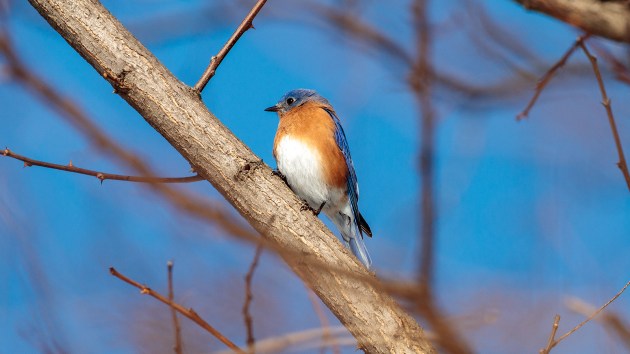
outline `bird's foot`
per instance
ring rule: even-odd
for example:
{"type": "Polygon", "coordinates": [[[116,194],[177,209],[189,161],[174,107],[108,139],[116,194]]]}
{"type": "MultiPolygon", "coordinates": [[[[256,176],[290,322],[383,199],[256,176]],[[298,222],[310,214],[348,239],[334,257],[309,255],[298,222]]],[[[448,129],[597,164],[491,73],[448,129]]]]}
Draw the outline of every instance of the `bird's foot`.
{"type": "Polygon", "coordinates": [[[273,175],[280,177],[286,184],[287,182],[286,176],[279,171],[280,170],[274,169],[276,170],[272,170],[272,175],[273,175]]]}
{"type": "Polygon", "coordinates": [[[300,208],[301,212],[302,211],[310,210],[315,216],[318,216],[326,203],[327,202],[323,202],[316,211],[315,209],[314,209],[305,201],[304,200],[300,208]]]}

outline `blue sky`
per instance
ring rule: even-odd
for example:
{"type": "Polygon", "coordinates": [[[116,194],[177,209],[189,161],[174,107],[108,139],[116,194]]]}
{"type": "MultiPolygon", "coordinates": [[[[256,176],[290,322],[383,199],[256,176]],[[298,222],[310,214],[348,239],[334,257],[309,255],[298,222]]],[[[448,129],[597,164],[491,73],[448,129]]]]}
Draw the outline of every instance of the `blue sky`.
{"type": "MultiPolygon", "coordinates": [[[[573,295],[596,305],[603,304],[629,280],[630,195],[615,164],[617,157],[592,72],[578,69],[575,75],[562,74],[548,87],[525,122],[513,119],[527,103],[531,89],[510,97],[471,102],[438,88],[435,99],[438,122],[436,133],[436,191],[438,203],[437,280],[440,303],[454,318],[471,317],[473,324],[462,330],[479,353],[534,353],[544,345],[555,312],[562,315],[560,333],[582,320],[563,305],[566,298],[573,295]],[[488,313],[496,320],[485,324],[488,313]]],[[[109,265],[161,291],[165,290],[165,262],[175,260],[175,286],[180,301],[194,308],[239,344],[246,340],[241,315],[243,279],[254,250],[213,228],[178,212],[141,185],[110,181],[100,185],[96,179],[38,168],[23,168],[19,162],[0,158],[0,329],[0,343],[13,353],[41,352],[40,344],[55,338],[67,351],[103,353],[170,352],[169,310],[107,274],[109,265]]],[[[228,56],[202,95],[211,111],[269,165],[274,166],[271,149],[278,118],[263,111],[290,88],[314,88],[331,101],[343,121],[361,188],[360,207],[376,236],[367,241],[378,274],[412,279],[417,265],[418,201],[418,110],[405,85],[405,71],[383,55],[366,52],[351,39],[314,22],[312,15],[289,3],[270,1],[255,22],[256,30],[247,32],[228,56]]],[[[7,24],[20,56],[37,73],[80,106],[109,134],[166,175],[187,175],[190,166],[130,106],[26,4],[14,4],[7,24]]],[[[225,16],[212,13],[202,1],[103,2],[180,79],[191,86],[240,20],[237,5],[225,16]]],[[[33,95],[4,76],[0,89],[2,103],[0,145],[37,159],[118,173],[126,172],[33,95]]],[[[484,41],[485,35],[472,25],[476,18],[457,1],[431,2],[435,36],[434,62],[441,71],[480,85],[498,82],[513,72],[474,45],[471,32],[484,41]]],[[[302,283],[275,257],[265,253],[255,279],[253,311],[256,339],[320,326],[302,283]]],[[[559,58],[578,35],[573,29],[544,16],[527,12],[510,1],[486,1],[487,12],[510,37],[517,39],[549,65],[559,58]]],[[[360,12],[363,18],[413,51],[407,1],[388,4],[369,2],[360,12]]],[[[593,322],[553,350],[558,353],[618,352],[621,348],[593,322]]],[[[604,65],[606,83],[626,150],[630,144],[628,88],[614,81],[604,65]]],[[[184,320],[185,341],[189,348],[222,349],[221,345],[184,320]]],[[[180,187],[207,198],[223,200],[207,182],[180,187]]],[[[628,300],[623,295],[610,309],[628,318],[628,300]]],[[[589,68],[579,52],[569,62],[579,68],[589,68]]],[[[526,60],[512,54],[513,60],[524,65],[526,60]]],[[[606,43],[614,53],[620,48],[606,43]]],[[[546,67],[533,72],[542,76],[546,67]]]]}

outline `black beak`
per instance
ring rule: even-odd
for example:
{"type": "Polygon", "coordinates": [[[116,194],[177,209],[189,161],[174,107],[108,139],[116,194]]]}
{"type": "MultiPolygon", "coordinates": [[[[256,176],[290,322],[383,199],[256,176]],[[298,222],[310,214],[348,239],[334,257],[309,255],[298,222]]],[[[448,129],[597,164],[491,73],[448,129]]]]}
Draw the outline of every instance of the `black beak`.
{"type": "Polygon", "coordinates": [[[264,109],[264,111],[271,112],[276,112],[280,109],[276,106],[278,105],[274,105],[264,109]]]}

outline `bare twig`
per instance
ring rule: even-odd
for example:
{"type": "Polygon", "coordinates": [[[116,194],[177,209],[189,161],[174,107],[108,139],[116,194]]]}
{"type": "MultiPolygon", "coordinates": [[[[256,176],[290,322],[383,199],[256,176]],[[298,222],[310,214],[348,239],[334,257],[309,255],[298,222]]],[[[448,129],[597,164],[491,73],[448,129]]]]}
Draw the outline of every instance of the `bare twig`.
{"type": "Polygon", "coordinates": [[[267,0],[258,0],[254,6],[243,20],[236,30],[221,49],[218,54],[212,57],[209,65],[193,88],[199,95],[201,93],[209,81],[214,75],[218,66],[240,38],[248,29],[253,28],[253,20],[265,4],[267,0]]]}
{"type": "Polygon", "coordinates": [[[33,159],[28,157],[17,154],[6,148],[0,152],[0,155],[16,159],[24,162],[25,167],[37,166],[85,175],[93,176],[99,179],[101,183],[105,180],[116,180],[132,182],[151,183],[186,183],[204,180],[204,178],[198,175],[183,177],[152,177],[134,176],[113,174],[76,167],[71,162],[67,165],[63,165],[51,163],[33,159]]]}
{"type": "MultiPolygon", "coordinates": [[[[541,353],[548,354],[550,350],[556,346],[562,341],[571,335],[578,330],[587,323],[593,319],[600,313],[609,305],[617,299],[626,289],[630,284],[629,280],[620,291],[607,302],[595,311],[588,317],[569,331],[561,336],[557,340],[553,340],[545,349],[541,350],[541,353]]],[[[557,316],[558,322],[559,320],[559,316],[557,316]]],[[[555,336],[555,331],[553,333],[555,336]]],[[[554,325],[555,327],[555,320],[554,325]]]]}
{"type": "Polygon", "coordinates": [[[539,351],[540,354],[548,354],[552,348],[554,344],[555,340],[555,337],[558,329],[560,318],[560,316],[556,314],[554,318],[554,321],[552,327],[549,338],[548,339],[547,346],[539,351]]]}
{"type": "Polygon", "coordinates": [[[605,108],[614,139],[619,158],[619,162],[617,164],[623,175],[629,191],[630,191],[630,175],[618,131],[611,107],[611,101],[607,95],[596,58],[591,54],[586,46],[583,42],[578,43],[591,63],[598,83],[602,98],[602,103],[605,108]]]}
{"type": "Polygon", "coordinates": [[[141,294],[146,294],[151,296],[174,309],[197,324],[210,333],[232,350],[242,354],[246,353],[242,350],[226,337],[200,317],[192,308],[187,309],[180,305],[172,301],[148,287],[139,283],[132,279],[120,273],[115,268],[110,267],[110,273],[114,276],[131,285],[141,290],[141,294]]]}
{"type": "MultiPolygon", "coordinates": [[[[174,329],[175,337],[175,345],[173,349],[176,354],[183,354],[183,347],[181,337],[181,329],[178,317],[175,308],[171,306],[171,315],[174,329]]],[[[168,298],[171,303],[175,302],[174,301],[174,297],[173,274],[173,267],[174,265],[172,261],[167,261],[168,286],[168,298]]]]}
{"type": "Polygon", "coordinates": [[[251,289],[254,272],[257,266],[263,249],[260,243],[256,248],[255,254],[251,264],[245,277],[245,297],[244,304],[242,310],[244,321],[246,326],[247,338],[246,342],[248,347],[248,352],[253,353],[255,341],[253,333],[253,322],[252,317],[250,311],[250,305],[253,298],[253,294],[251,289]]]}
{"type": "Polygon", "coordinates": [[[589,38],[590,34],[584,34],[580,36],[564,54],[559,61],[554,64],[543,76],[537,83],[535,88],[535,92],[533,96],[528,103],[526,107],[522,112],[517,115],[516,119],[519,120],[526,118],[543,90],[552,78],[558,69],[565,65],[565,64],[568,59],[579,46],[588,38],[589,38]]]}
{"type": "MultiPolygon", "coordinates": [[[[610,310],[595,319],[616,335],[627,349],[630,353],[630,327],[622,317],[617,313],[611,312],[610,310]]],[[[588,316],[597,309],[594,306],[578,298],[570,298],[565,301],[566,306],[571,310],[584,316],[588,316]]]]}

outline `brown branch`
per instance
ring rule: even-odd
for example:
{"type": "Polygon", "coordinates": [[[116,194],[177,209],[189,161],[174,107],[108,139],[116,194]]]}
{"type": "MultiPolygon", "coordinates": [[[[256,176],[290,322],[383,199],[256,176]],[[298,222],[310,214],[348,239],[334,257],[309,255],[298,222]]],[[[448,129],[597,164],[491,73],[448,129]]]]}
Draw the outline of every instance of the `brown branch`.
{"type": "MultiPolygon", "coordinates": [[[[541,353],[545,354],[549,353],[550,350],[556,346],[562,341],[571,335],[593,319],[600,313],[609,305],[617,299],[630,285],[630,281],[628,281],[620,291],[607,302],[595,311],[587,318],[573,328],[569,331],[557,339],[552,341],[551,345],[548,344],[546,349],[541,350],[541,353]]],[[[558,320],[559,322],[559,316],[557,316],[558,320]]]]}
{"type": "Polygon", "coordinates": [[[253,298],[253,293],[251,289],[254,272],[258,264],[263,249],[260,243],[256,248],[254,257],[251,264],[245,277],[245,297],[244,304],[242,310],[244,321],[246,326],[247,338],[246,342],[248,347],[248,352],[253,353],[253,349],[255,342],[253,331],[253,320],[250,311],[250,305],[253,298]]]}
{"type": "Polygon", "coordinates": [[[134,280],[120,273],[115,268],[111,267],[109,269],[112,275],[133,286],[140,289],[141,294],[149,295],[172,308],[191,320],[214,336],[228,347],[238,353],[244,354],[246,353],[242,350],[226,337],[200,317],[192,308],[187,309],[180,305],[163,296],[157,292],[150,288],[137,282],[134,280]]]}
{"type": "MultiPolygon", "coordinates": [[[[171,314],[174,331],[175,337],[175,344],[173,349],[176,354],[183,354],[183,348],[181,336],[181,329],[179,320],[175,308],[171,306],[171,314]]],[[[174,265],[172,261],[168,261],[167,264],[168,291],[168,299],[172,304],[174,301],[174,297],[173,274],[173,267],[174,265]]]]}
{"type": "Polygon", "coordinates": [[[267,0],[258,0],[257,2],[243,20],[236,30],[221,49],[218,54],[212,57],[209,65],[193,88],[199,95],[201,93],[209,81],[214,75],[218,67],[229,52],[244,33],[251,28],[253,28],[253,20],[265,4],[267,0]]]}
{"type": "Polygon", "coordinates": [[[121,175],[86,169],[74,166],[71,161],[68,165],[63,165],[51,163],[33,159],[28,157],[17,154],[6,148],[0,153],[0,155],[16,159],[24,162],[25,167],[37,166],[52,169],[74,173],[92,176],[96,177],[102,182],[106,180],[114,180],[145,183],[186,183],[204,180],[204,178],[198,175],[183,177],[149,177],[137,176],[121,175]]]}
{"type": "Polygon", "coordinates": [[[555,341],[555,337],[558,329],[560,318],[560,316],[556,314],[554,318],[554,320],[550,334],[550,335],[548,339],[547,346],[539,351],[540,354],[548,354],[551,350],[553,346],[555,341]]]}
{"type": "Polygon", "coordinates": [[[541,12],[554,17],[564,22],[577,27],[589,33],[617,41],[630,43],[630,8],[626,2],[622,1],[580,0],[514,0],[527,9],[541,12]]]}
{"type": "Polygon", "coordinates": [[[602,98],[602,103],[605,108],[614,139],[619,158],[619,162],[617,164],[623,175],[629,191],[630,191],[630,174],[622,146],[621,141],[611,107],[611,100],[608,98],[596,58],[591,54],[585,44],[581,41],[580,46],[591,63],[595,75],[598,83],[602,98]]]}
{"type": "Polygon", "coordinates": [[[590,34],[584,34],[579,37],[557,62],[549,69],[537,83],[535,88],[535,92],[534,94],[523,111],[517,115],[516,119],[519,120],[526,118],[543,90],[555,74],[557,70],[564,66],[568,59],[580,45],[580,44],[590,36],[590,34]]]}
{"type": "MultiPolygon", "coordinates": [[[[613,332],[627,349],[630,353],[630,327],[620,315],[616,313],[608,311],[597,318],[596,320],[601,323],[609,330],[613,332]]],[[[571,310],[584,316],[588,316],[597,309],[594,306],[578,298],[570,298],[565,302],[567,307],[571,310]]]]}

